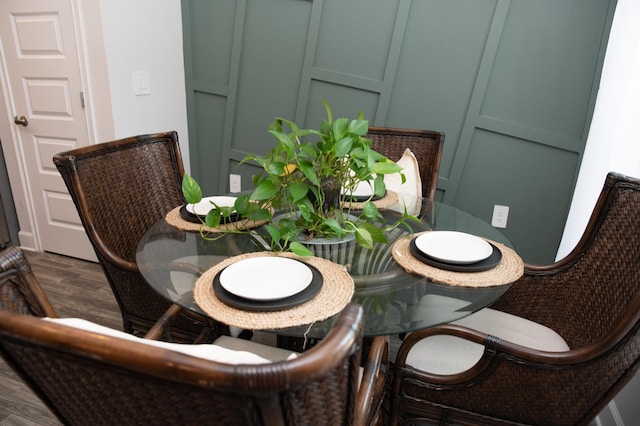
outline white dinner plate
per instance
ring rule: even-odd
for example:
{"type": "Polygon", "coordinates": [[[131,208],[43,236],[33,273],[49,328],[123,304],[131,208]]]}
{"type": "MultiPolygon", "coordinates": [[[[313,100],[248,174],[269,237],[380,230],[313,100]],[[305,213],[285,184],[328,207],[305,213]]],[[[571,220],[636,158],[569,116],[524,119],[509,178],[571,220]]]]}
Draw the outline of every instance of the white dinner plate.
{"type": "Polygon", "coordinates": [[[415,244],[419,251],[432,258],[444,262],[452,264],[469,264],[479,262],[488,258],[493,252],[493,248],[488,242],[481,238],[470,234],[454,231],[433,231],[420,235],[415,240],[415,244]]]}
{"type": "Polygon", "coordinates": [[[236,201],[237,197],[227,196],[212,196],[208,197],[203,197],[199,203],[195,204],[187,204],[186,208],[188,212],[196,214],[202,216],[206,216],[209,211],[214,207],[213,203],[220,207],[232,207],[236,201]]]}
{"type": "Polygon", "coordinates": [[[267,301],[281,299],[295,295],[309,286],[313,277],[312,270],[304,263],[290,258],[266,256],[244,259],[234,263],[224,269],[221,273],[219,278],[221,286],[229,292],[237,296],[252,300],[258,300],[267,301]]]}
{"type": "Polygon", "coordinates": [[[374,185],[373,181],[360,181],[351,194],[346,188],[342,188],[342,194],[350,196],[356,198],[367,198],[371,197],[374,193],[374,185]]]}

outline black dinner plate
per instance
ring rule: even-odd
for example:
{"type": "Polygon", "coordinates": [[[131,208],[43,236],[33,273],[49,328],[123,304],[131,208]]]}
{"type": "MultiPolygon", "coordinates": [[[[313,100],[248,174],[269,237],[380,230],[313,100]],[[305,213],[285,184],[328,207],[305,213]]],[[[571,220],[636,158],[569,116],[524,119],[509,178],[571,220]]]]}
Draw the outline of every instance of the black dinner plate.
{"type": "Polygon", "coordinates": [[[349,194],[342,194],[342,197],[343,201],[358,202],[358,203],[367,201],[370,199],[372,201],[376,201],[381,199],[385,197],[387,193],[385,189],[385,193],[382,196],[378,196],[374,195],[370,198],[370,196],[349,196],[349,194]]]}
{"type": "Polygon", "coordinates": [[[237,296],[225,289],[221,284],[219,278],[221,271],[213,278],[213,288],[216,295],[221,301],[230,306],[241,309],[252,311],[276,311],[291,308],[306,302],[310,300],[318,294],[322,287],[323,283],[323,277],[319,270],[313,266],[305,263],[312,271],[312,279],[310,284],[303,290],[291,296],[281,299],[264,301],[260,300],[253,300],[237,296]]]}
{"type": "Polygon", "coordinates": [[[481,261],[467,264],[453,264],[434,259],[420,251],[416,245],[414,237],[410,243],[410,251],[412,255],[421,261],[431,266],[446,270],[457,272],[482,272],[496,267],[500,262],[502,258],[502,252],[493,244],[489,243],[493,250],[491,255],[487,258],[481,261]]]}
{"type": "MultiPolygon", "coordinates": [[[[180,209],[180,213],[181,217],[187,221],[194,223],[201,223],[205,222],[205,216],[201,215],[197,215],[187,210],[186,205],[183,205],[180,209]]],[[[228,218],[222,218],[221,224],[230,223],[236,222],[242,219],[242,216],[236,212],[232,212],[228,218]]]]}

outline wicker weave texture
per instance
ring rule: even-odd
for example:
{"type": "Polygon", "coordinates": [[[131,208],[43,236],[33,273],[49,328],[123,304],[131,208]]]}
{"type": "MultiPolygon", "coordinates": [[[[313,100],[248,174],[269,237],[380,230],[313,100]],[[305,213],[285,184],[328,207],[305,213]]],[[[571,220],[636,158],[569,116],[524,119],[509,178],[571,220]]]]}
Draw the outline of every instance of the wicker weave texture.
{"type": "MultiPolygon", "coordinates": [[[[150,287],[139,272],[135,261],[137,245],[143,234],[151,225],[165,216],[168,211],[185,202],[180,188],[184,171],[176,131],[158,134],[138,136],[81,148],[55,155],[53,160],[65,182],[121,310],[125,330],[142,336],[171,305],[150,287]]],[[[173,324],[171,338],[176,341],[192,341],[197,338],[205,327],[212,327],[213,323],[203,319],[187,319],[180,315],[173,324]]]]}
{"type": "Polygon", "coordinates": [[[13,247],[9,247],[0,251],[0,310],[5,310],[19,313],[21,314],[41,317],[46,316],[55,317],[56,315],[54,310],[34,276],[30,266],[23,254],[18,248],[13,247]]]}
{"type": "Polygon", "coordinates": [[[486,337],[473,337],[464,327],[457,335],[485,344],[485,353],[480,363],[467,373],[446,378],[432,376],[404,364],[405,355],[416,341],[429,334],[451,333],[443,326],[409,336],[401,346],[395,366],[392,409],[395,413],[394,422],[413,418],[446,419],[481,424],[524,424],[573,425],[588,424],[632,377],[640,362],[640,232],[640,180],[613,173],[609,173],[584,235],[575,248],[566,258],[554,264],[543,266],[525,265],[525,274],[491,307],[543,324],[557,331],[568,343],[570,351],[552,355],[486,337]]]}
{"type": "Polygon", "coordinates": [[[362,339],[362,309],[356,305],[350,305],[339,317],[329,335],[313,348],[291,361],[268,364],[234,366],[201,360],[169,351],[113,338],[97,337],[92,333],[72,329],[31,317],[0,312],[0,353],[39,395],[65,425],[138,425],[143,424],[164,425],[187,424],[254,425],[282,424],[293,425],[350,425],[355,423],[355,402],[358,386],[362,339]]]}

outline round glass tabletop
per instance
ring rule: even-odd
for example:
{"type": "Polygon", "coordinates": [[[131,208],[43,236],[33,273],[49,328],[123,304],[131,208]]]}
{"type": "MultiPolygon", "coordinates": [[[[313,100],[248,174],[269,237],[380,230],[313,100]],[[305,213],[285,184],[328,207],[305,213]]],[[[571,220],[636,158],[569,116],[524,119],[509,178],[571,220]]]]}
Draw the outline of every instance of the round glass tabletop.
{"type": "MultiPolygon", "coordinates": [[[[508,284],[478,288],[443,284],[406,271],[395,262],[391,254],[391,247],[395,241],[411,233],[407,228],[399,227],[387,232],[388,243],[375,245],[372,249],[366,249],[351,242],[329,245],[325,244],[310,246],[315,255],[345,266],[354,280],[355,289],[353,299],[364,307],[366,336],[400,334],[459,319],[491,304],[509,288],[508,284]]],[[[265,242],[266,234],[258,229],[256,235],[228,233],[211,240],[202,238],[199,232],[182,231],[160,220],[145,233],[138,246],[137,261],[140,271],[150,285],[165,298],[195,312],[202,313],[194,300],[194,284],[201,274],[228,257],[253,252],[268,250],[265,242]]],[[[485,221],[453,206],[429,200],[416,200],[419,212],[420,223],[411,222],[412,232],[435,230],[459,231],[479,236],[512,247],[508,239],[500,232],[485,221]]],[[[306,336],[312,338],[323,337],[333,324],[330,319],[310,325],[276,330],[278,334],[295,337],[306,336]]],[[[400,214],[401,208],[380,210],[384,217],[391,221],[400,214]]]]}

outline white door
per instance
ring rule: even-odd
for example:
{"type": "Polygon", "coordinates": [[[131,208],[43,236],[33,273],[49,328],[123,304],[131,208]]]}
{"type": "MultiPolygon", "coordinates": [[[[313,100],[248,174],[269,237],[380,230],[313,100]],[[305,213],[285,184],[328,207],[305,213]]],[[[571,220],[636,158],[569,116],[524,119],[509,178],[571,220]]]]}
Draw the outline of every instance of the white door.
{"type": "Polygon", "coordinates": [[[62,179],[52,161],[53,154],[89,144],[87,121],[82,99],[82,86],[75,27],[71,0],[1,0],[0,5],[0,37],[8,78],[10,109],[15,116],[19,149],[23,159],[28,181],[25,186],[31,197],[39,239],[43,250],[95,261],[95,255],[62,179]]]}

